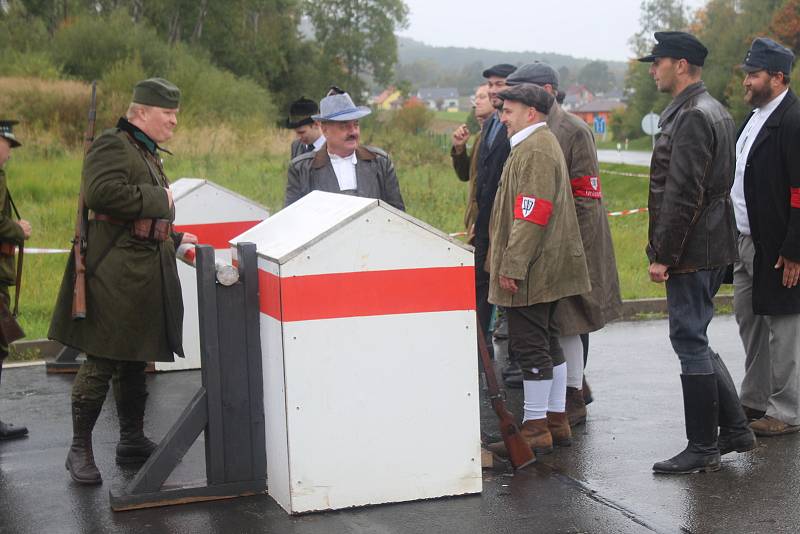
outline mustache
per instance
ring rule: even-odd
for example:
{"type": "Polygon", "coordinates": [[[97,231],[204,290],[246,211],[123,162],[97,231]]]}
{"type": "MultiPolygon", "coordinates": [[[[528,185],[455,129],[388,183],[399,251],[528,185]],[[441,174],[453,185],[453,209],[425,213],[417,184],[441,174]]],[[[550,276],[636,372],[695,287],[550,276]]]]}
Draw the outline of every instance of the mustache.
{"type": "Polygon", "coordinates": [[[359,136],[355,134],[351,134],[346,137],[345,141],[357,141],[359,137],[359,136]]]}

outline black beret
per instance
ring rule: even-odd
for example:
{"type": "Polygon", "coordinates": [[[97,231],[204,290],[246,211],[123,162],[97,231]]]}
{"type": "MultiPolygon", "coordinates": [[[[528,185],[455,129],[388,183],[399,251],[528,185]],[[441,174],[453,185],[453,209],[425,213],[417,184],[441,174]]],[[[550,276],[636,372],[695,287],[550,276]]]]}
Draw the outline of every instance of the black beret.
{"type": "Polygon", "coordinates": [[[292,129],[300,127],[315,122],[310,116],[317,114],[319,110],[317,103],[315,101],[302,97],[290,105],[289,114],[286,123],[286,127],[292,129]]]}
{"type": "Polygon", "coordinates": [[[162,78],[150,78],[139,82],[134,86],[133,102],[139,104],[169,109],[174,109],[178,108],[181,94],[179,88],[167,80],[162,78]]]}
{"type": "Polygon", "coordinates": [[[753,72],[764,70],[771,72],[782,72],[786,75],[791,74],[794,59],[794,55],[792,51],[769,38],[756,38],[747,53],[741,68],[747,72],[753,72]]]}
{"type": "Polygon", "coordinates": [[[512,73],[516,70],[516,67],[510,64],[497,64],[483,71],[482,75],[484,78],[488,78],[491,76],[506,78],[512,73]]]}
{"type": "Polygon", "coordinates": [[[534,108],[541,113],[548,114],[554,102],[554,97],[545,90],[541,86],[529,83],[521,83],[510,87],[499,93],[498,96],[501,100],[507,100],[521,103],[534,108]]]}
{"type": "Polygon", "coordinates": [[[663,32],[655,32],[654,36],[657,42],[650,55],[637,59],[641,62],[653,62],[656,58],[666,57],[678,59],[685,59],[691,64],[699,66],[703,66],[708,52],[707,48],[695,37],[689,33],[676,31],[667,31],[663,32]]]}

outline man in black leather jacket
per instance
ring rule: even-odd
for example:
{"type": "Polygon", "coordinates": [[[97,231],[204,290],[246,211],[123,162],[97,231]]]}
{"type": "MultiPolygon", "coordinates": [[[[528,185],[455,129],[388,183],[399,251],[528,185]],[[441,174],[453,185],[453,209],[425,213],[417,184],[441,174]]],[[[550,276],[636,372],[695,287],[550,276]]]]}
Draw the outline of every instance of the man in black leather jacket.
{"type": "Polygon", "coordinates": [[[735,223],[729,194],[734,168],[735,127],[732,118],[722,105],[709,95],[701,79],[703,64],[708,51],[694,36],[683,32],[655,32],[656,44],[651,55],[639,60],[652,63],[650,71],[659,91],[672,94],[673,100],[660,116],[661,132],[652,154],[649,201],[649,238],[647,253],[650,262],[649,273],[652,282],[666,283],[671,343],[680,360],[686,430],[689,443],[684,451],[672,458],[654,465],[653,470],[658,473],[688,473],[719,470],[721,453],[749,450],[755,446],[755,439],[748,426],[734,386],[722,360],[708,347],[707,328],[713,315],[713,299],[721,283],[726,269],[736,258],[735,223]]]}

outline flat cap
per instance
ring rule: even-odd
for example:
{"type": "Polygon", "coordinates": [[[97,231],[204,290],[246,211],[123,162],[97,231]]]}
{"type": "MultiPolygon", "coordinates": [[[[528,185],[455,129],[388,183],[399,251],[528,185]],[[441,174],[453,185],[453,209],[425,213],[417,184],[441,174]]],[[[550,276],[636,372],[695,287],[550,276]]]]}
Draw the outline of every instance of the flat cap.
{"type": "Polygon", "coordinates": [[[289,115],[286,122],[286,127],[291,129],[298,128],[305,125],[313,124],[314,120],[311,117],[319,112],[319,108],[316,102],[301,96],[301,98],[290,104],[289,115]]]}
{"type": "Polygon", "coordinates": [[[15,120],[8,120],[0,119],[0,137],[5,138],[10,144],[11,148],[15,148],[21,146],[21,144],[13,132],[13,126],[19,123],[15,120]]]}
{"type": "Polygon", "coordinates": [[[506,78],[517,69],[515,66],[510,64],[498,64],[484,70],[482,74],[483,78],[488,78],[491,76],[506,78]]]}
{"type": "Polygon", "coordinates": [[[766,70],[770,72],[782,72],[786,75],[791,74],[793,64],[795,56],[792,51],[771,39],[762,37],[755,39],[747,53],[741,68],[747,72],[754,72],[762,70],[766,70]]]}
{"type": "Polygon", "coordinates": [[[548,114],[554,102],[554,97],[545,90],[541,86],[529,83],[521,83],[510,87],[499,93],[498,97],[503,100],[507,100],[521,103],[534,108],[541,113],[548,114]]]}
{"type": "Polygon", "coordinates": [[[133,102],[139,104],[170,109],[174,109],[178,108],[181,94],[179,88],[167,80],[162,78],[150,78],[139,82],[134,86],[133,102]]]}
{"type": "Polygon", "coordinates": [[[537,61],[519,67],[510,75],[506,79],[506,85],[515,85],[523,83],[530,83],[543,86],[548,84],[555,88],[558,87],[559,80],[557,72],[550,65],[537,61]]]}
{"type": "Polygon", "coordinates": [[[698,66],[703,66],[708,52],[707,48],[694,36],[686,32],[672,31],[666,31],[662,32],[655,32],[654,36],[657,42],[650,55],[637,59],[641,62],[653,62],[656,58],[666,57],[678,59],[685,59],[691,64],[698,66]]]}

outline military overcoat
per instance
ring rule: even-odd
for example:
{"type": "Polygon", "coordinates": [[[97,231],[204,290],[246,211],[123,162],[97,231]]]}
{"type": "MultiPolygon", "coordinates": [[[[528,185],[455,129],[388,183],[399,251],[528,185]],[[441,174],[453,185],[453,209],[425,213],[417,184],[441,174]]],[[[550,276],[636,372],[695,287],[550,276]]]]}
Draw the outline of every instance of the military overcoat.
{"type": "Polygon", "coordinates": [[[546,125],[541,125],[528,137],[513,148],[505,164],[492,210],[490,229],[490,278],[489,301],[494,304],[509,307],[519,307],[555,301],[570,296],[588,292],[591,288],[565,161],[557,140],[546,125]],[[499,286],[499,275],[517,280],[518,290],[515,295],[499,286]]]}
{"type": "Polygon", "coordinates": [[[556,309],[555,318],[560,334],[565,336],[583,334],[598,330],[621,315],[622,307],[618,274],[607,212],[603,201],[596,148],[593,135],[588,125],[576,116],[564,111],[558,104],[554,103],[548,116],[547,124],[557,139],[565,158],[592,288],[590,292],[563,299],[556,309]]]}
{"type": "MultiPolygon", "coordinates": [[[[10,195],[7,186],[7,178],[3,169],[0,169],[0,207],[0,242],[12,243],[19,246],[24,240],[24,234],[22,229],[13,218],[10,195]]],[[[0,285],[5,286],[11,286],[15,285],[16,266],[15,261],[15,257],[11,255],[0,255],[0,285]]]]}
{"type": "Polygon", "coordinates": [[[156,243],[131,236],[130,222],[143,218],[174,219],[174,208],[170,209],[165,188],[170,186],[161,166],[157,145],[136,127],[122,119],[116,128],[106,131],[94,141],[85,159],[82,177],[82,186],[91,219],[88,226],[86,265],[86,319],[73,321],[71,314],[74,274],[74,257],[70,254],[47,337],[91,355],[118,360],[141,361],[174,361],[173,352],[183,357],[182,340],[183,305],[174,250],[183,235],[172,233],[172,239],[156,243]],[[94,214],[102,214],[117,220],[113,222],[94,219],[94,214]]]}

